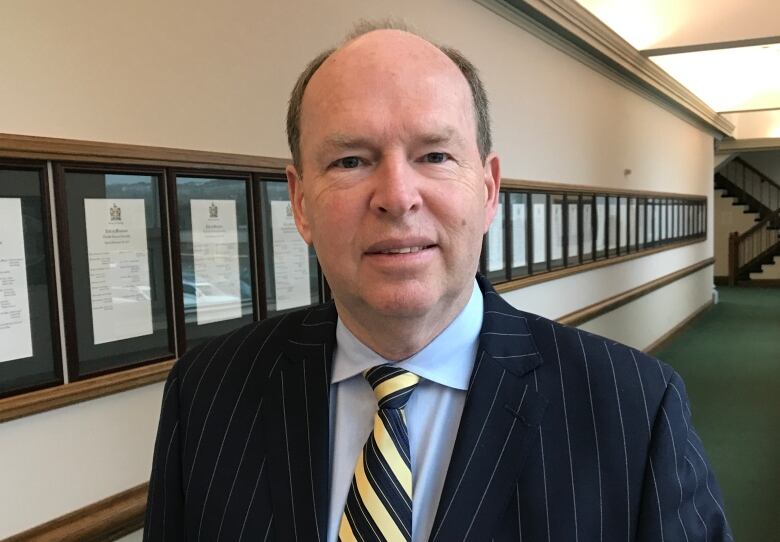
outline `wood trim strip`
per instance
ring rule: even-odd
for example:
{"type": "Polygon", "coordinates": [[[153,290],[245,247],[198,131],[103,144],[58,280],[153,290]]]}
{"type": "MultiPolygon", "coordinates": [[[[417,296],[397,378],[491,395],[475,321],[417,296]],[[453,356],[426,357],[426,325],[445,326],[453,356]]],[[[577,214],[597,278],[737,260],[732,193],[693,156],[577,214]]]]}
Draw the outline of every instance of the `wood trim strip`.
{"type": "Polygon", "coordinates": [[[157,167],[196,167],[200,169],[229,169],[239,171],[282,171],[291,162],[287,159],[249,155],[137,145],[20,135],[0,134],[0,157],[6,157],[27,159],[62,160],[85,162],[118,163],[133,165],[153,165],[157,167]]]}
{"type": "Polygon", "coordinates": [[[585,185],[560,183],[561,182],[534,181],[517,179],[501,178],[501,189],[531,191],[539,191],[547,193],[574,193],[579,194],[584,193],[602,195],[612,195],[628,197],[668,198],[706,201],[706,194],[687,194],[668,192],[650,191],[620,188],[604,187],[597,187],[585,185]]]}
{"type": "Polygon", "coordinates": [[[714,306],[714,300],[710,299],[685,319],[676,326],[663,335],[644,349],[644,352],[653,355],[687,328],[700,316],[709,309],[714,306]]]}
{"type": "Polygon", "coordinates": [[[717,153],[731,153],[770,150],[776,150],[780,149],[780,137],[771,138],[770,136],[765,138],[751,138],[727,140],[721,141],[717,146],[717,153]]]}
{"type": "Polygon", "coordinates": [[[754,38],[717,42],[690,44],[692,45],[677,46],[642,50],[641,54],[646,57],[669,55],[707,51],[748,47],[773,44],[780,42],[780,36],[770,36],[754,38]]]}
{"type": "Polygon", "coordinates": [[[475,0],[490,10],[532,33],[568,54],[602,73],[611,71],[628,84],[642,89],[679,110],[692,119],[721,134],[731,135],[735,127],[729,120],[716,112],[654,63],[644,56],[605,24],[574,0],[475,0]],[[582,58],[583,55],[593,61],[589,62],[582,58]]]}
{"type": "Polygon", "coordinates": [[[584,272],[590,271],[625,262],[664,251],[704,242],[704,238],[696,238],[672,243],[619,256],[576,265],[569,268],[562,268],[551,271],[519,278],[506,282],[497,284],[493,287],[500,293],[505,293],[534,285],[584,272]]]}
{"type": "Polygon", "coordinates": [[[610,312],[652,292],[709,266],[714,264],[715,258],[708,258],[702,261],[659,278],[617,295],[558,318],[557,321],[565,325],[576,326],[610,312]]]}
{"type": "Polygon", "coordinates": [[[30,529],[7,538],[3,542],[45,542],[55,540],[59,542],[104,542],[114,540],[143,528],[147,500],[148,486],[147,482],[89,505],[30,529]]]}
{"type": "Polygon", "coordinates": [[[10,397],[0,400],[0,423],[26,416],[132,389],[165,380],[175,360],[168,360],[162,362],[62,385],[10,397]]]}

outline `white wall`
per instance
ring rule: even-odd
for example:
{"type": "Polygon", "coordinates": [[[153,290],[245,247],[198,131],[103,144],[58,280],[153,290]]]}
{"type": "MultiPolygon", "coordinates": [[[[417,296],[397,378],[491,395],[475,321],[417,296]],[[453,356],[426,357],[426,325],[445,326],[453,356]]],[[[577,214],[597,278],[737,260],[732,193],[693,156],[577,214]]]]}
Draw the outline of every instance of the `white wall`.
{"type": "MultiPolygon", "coordinates": [[[[458,47],[480,67],[492,101],[496,147],[503,158],[503,175],[509,178],[712,195],[713,137],[574,60],[470,0],[305,2],[237,0],[227,3],[186,0],[115,2],[96,0],[11,0],[4,2],[0,19],[0,132],[287,157],[283,110],[297,72],[321,49],[338,41],[357,17],[400,16],[432,38],[458,47]]],[[[0,538],[142,482],[149,468],[160,386],[154,386],[0,425],[0,447],[6,465],[0,465],[0,538]]],[[[519,307],[557,317],[713,255],[712,235],[706,242],[514,292],[506,296],[519,307]]],[[[676,323],[658,316],[667,301],[663,289],[620,310],[631,316],[632,331],[605,315],[598,320],[600,332],[642,347],[676,323]]],[[[687,301],[676,309],[675,319],[693,311],[712,281],[702,272],[676,286],[687,301]]]]}
{"type": "Polygon", "coordinates": [[[655,291],[652,295],[644,296],[609,313],[587,322],[580,327],[586,331],[607,336],[634,347],[644,349],[665,335],[668,331],[684,321],[694,312],[702,307],[712,299],[712,287],[713,267],[707,267],[655,291]],[[654,314],[657,318],[647,318],[646,314],[654,314]]]}
{"type": "Polygon", "coordinates": [[[148,480],[163,384],[160,383],[0,424],[0,539],[44,522],[142,483],[148,480]]]}

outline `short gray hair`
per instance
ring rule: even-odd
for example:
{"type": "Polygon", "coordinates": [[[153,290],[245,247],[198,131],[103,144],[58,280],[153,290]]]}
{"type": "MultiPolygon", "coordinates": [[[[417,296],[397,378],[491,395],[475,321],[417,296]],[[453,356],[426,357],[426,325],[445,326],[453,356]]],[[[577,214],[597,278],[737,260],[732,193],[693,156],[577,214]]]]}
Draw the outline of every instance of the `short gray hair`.
{"type": "MultiPolygon", "coordinates": [[[[477,144],[480,156],[483,163],[492,149],[492,142],[488,99],[477,69],[465,56],[456,49],[432,43],[457,66],[465,78],[471,90],[477,133],[477,144]]],[[[292,155],[293,163],[300,175],[302,170],[300,146],[300,124],[303,96],[310,79],[320,67],[339,48],[331,48],[320,53],[310,62],[299,76],[290,96],[286,122],[288,143],[292,155]]],[[[341,45],[376,30],[398,30],[408,32],[424,39],[426,39],[413,31],[402,21],[390,19],[379,21],[359,20],[341,45]]]]}

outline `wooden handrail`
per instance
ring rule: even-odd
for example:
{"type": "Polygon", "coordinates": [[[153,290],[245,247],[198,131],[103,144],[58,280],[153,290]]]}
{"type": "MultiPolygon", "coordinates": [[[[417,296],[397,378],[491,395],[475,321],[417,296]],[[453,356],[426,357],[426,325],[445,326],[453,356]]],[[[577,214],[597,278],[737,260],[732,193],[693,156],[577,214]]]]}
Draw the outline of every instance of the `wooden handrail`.
{"type": "Polygon", "coordinates": [[[738,236],[738,241],[741,242],[752,234],[759,229],[764,226],[766,222],[769,222],[777,220],[780,221],[780,208],[779,208],[768,215],[749,229],[743,233],[738,236]]]}
{"type": "Polygon", "coordinates": [[[143,528],[147,501],[148,483],[143,483],[139,485],[25,531],[4,539],[2,542],[45,542],[49,541],[66,542],[103,542],[116,539],[143,528]]]}
{"type": "Polygon", "coordinates": [[[557,318],[557,322],[570,326],[577,326],[617,309],[656,290],[668,285],[714,264],[714,258],[708,258],[687,267],[668,274],[604,300],[557,318]]]}

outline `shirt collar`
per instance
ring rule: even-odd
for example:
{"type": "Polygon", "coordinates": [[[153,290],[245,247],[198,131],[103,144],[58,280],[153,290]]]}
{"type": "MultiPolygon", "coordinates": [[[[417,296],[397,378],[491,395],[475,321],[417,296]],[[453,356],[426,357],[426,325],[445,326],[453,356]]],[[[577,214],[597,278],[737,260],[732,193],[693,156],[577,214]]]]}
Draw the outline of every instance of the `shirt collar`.
{"type": "MultiPolygon", "coordinates": [[[[425,379],[456,389],[467,390],[477,352],[479,333],[482,325],[483,313],[483,296],[475,279],[471,296],[465,307],[443,331],[419,352],[396,365],[412,372],[425,379]]],[[[337,383],[355,376],[372,367],[390,362],[373,351],[357,339],[347,328],[339,317],[336,332],[336,349],[333,362],[332,383],[337,383]]]]}

